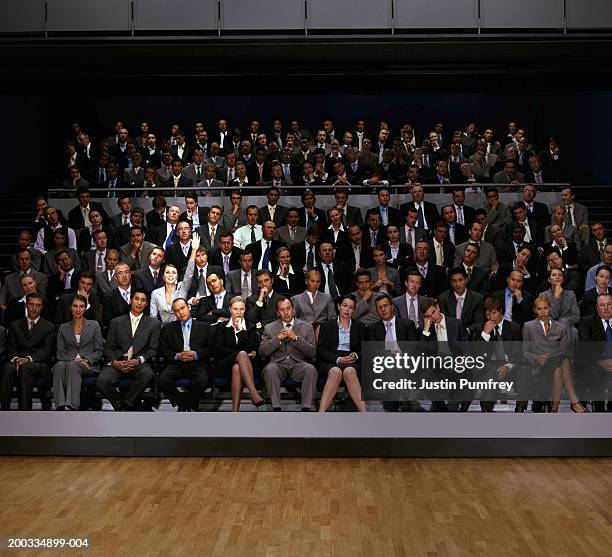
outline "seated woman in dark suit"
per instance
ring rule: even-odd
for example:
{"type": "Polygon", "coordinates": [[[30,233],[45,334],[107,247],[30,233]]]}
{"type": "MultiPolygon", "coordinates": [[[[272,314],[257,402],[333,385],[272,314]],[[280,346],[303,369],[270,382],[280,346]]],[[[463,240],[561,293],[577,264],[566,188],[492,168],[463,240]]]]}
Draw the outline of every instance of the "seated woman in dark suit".
{"type": "Polygon", "coordinates": [[[360,366],[359,354],[361,350],[361,344],[366,338],[366,326],[359,321],[353,320],[352,316],[356,306],[356,297],[352,294],[345,294],[339,298],[337,305],[339,319],[326,321],[321,325],[318,340],[317,352],[319,369],[320,374],[327,377],[320,402],[319,412],[325,412],[330,405],[343,379],[354,403],[360,412],[367,412],[367,405],[361,398],[361,388],[359,380],[360,366]]]}
{"type": "Polygon", "coordinates": [[[552,384],[551,409],[553,413],[557,413],[564,388],[570,402],[570,407],[573,412],[581,413],[588,412],[579,401],[575,390],[570,360],[568,356],[569,350],[569,337],[567,327],[559,322],[551,319],[550,314],[550,303],[547,297],[541,296],[534,301],[534,311],[536,315],[536,319],[526,322],[523,327],[523,350],[525,358],[532,365],[534,375],[542,374],[545,380],[548,375],[552,375],[552,384]]]}
{"type": "Polygon", "coordinates": [[[328,214],[331,225],[323,231],[321,237],[321,242],[330,242],[335,249],[348,244],[348,237],[342,222],[342,213],[336,207],[329,209],[328,214]]]}
{"type": "Polygon", "coordinates": [[[52,369],[54,398],[57,410],[79,410],[80,404],[81,379],[99,371],[99,363],[103,354],[103,340],[101,330],[97,321],[84,319],[86,308],[88,303],[86,298],[79,294],[75,294],[71,306],[72,320],[60,326],[57,336],[57,362],[52,369]]]}
{"type": "Polygon", "coordinates": [[[252,402],[258,408],[264,404],[264,400],[258,392],[254,383],[252,361],[255,357],[259,341],[255,327],[245,321],[245,315],[246,304],[242,297],[236,296],[230,300],[230,318],[227,323],[222,322],[216,325],[214,341],[216,363],[215,368],[220,375],[231,375],[232,412],[238,412],[240,408],[241,396],[245,384],[249,391],[252,402]]]}
{"type": "Polygon", "coordinates": [[[400,231],[399,227],[393,224],[389,224],[386,229],[386,233],[388,240],[383,246],[385,251],[387,265],[388,265],[397,269],[401,268],[405,268],[413,264],[414,258],[412,246],[406,243],[400,242],[400,231]]]}
{"type": "Polygon", "coordinates": [[[596,285],[594,288],[590,289],[585,292],[579,305],[581,318],[582,317],[596,314],[597,295],[604,293],[612,293],[612,289],[610,287],[610,280],[612,275],[612,271],[609,266],[603,264],[596,269],[595,281],[596,285]]]}

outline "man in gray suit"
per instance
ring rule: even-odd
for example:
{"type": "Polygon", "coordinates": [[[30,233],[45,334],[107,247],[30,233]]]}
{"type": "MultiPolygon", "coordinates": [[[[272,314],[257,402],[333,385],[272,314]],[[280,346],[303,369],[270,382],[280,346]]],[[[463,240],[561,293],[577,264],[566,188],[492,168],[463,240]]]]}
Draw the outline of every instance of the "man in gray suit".
{"type": "Polygon", "coordinates": [[[412,321],[416,328],[423,328],[423,316],[420,310],[420,305],[425,298],[418,293],[423,281],[421,273],[416,270],[408,272],[405,279],[405,283],[406,293],[393,299],[392,302],[395,315],[399,318],[412,321]]]}
{"type": "Polygon", "coordinates": [[[222,181],[217,179],[216,176],[217,169],[213,163],[208,163],[205,167],[201,180],[197,182],[194,181],[195,187],[199,188],[198,193],[205,196],[218,196],[222,194],[223,190],[211,188],[221,188],[225,185],[222,181]]]}
{"type": "Polygon", "coordinates": [[[144,240],[144,234],[142,228],[135,224],[130,230],[130,242],[122,246],[120,250],[120,254],[121,262],[125,263],[129,266],[131,270],[146,268],[148,266],[150,255],[156,245],[144,240]]]}
{"type": "Polygon", "coordinates": [[[316,353],[316,347],[313,326],[294,317],[294,311],[293,302],[286,298],[280,298],[276,303],[277,320],[265,326],[260,348],[260,355],[270,362],[263,368],[263,375],[267,390],[270,395],[273,411],[281,411],[280,385],[283,380],[289,378],[301,383],[302,411],[310,411],[315,393],[317,378],[317,370],[313,365],[304,360],[314,360],[316,353]]]}
{"type": "Polygon", "coordinates": [[[214,205],[210,207],[208,214],[208,222],[201,224],[197,231],[200,233],[201,243],[208,251],[219,247],[219,242],[221,234],[226,231],[221,220],[222,218],[223,211],[221,207],[217,205],[214,205]]]}
{"type": "Polygon", "coordinates": [[[104,350],[104,358],[107,364],[102,370],[97,379],[97,388],[110,402],[116,411],[131,411],[143,392],[153,379],[154,375],[149,362],[156,354],[160,338],[161,324],[158,320],[145,315],[144,312],[148,304],[146,292],[133,289],[131,293],[131,308],[129,313],[115,318],[111,320],[104,350]],[[125,393],[117,392],[115,387],[122,378],[128,378],[133,381],[125,393]]]}
{"type": "Polygon", "coordinates": [[[204,152],[201,148],[196,148],[193,153],[193,162],[186,166],[183,170],[183,175],[187,177],[192,180],[193,184],[196,184],[202,180],[204,175],[204,152]]]}
{"type": "Polygon", "coordinates": [[[117,288],[117,281],[114,275],[115,266],[119,263],[119,252],[114,249],[108,249],[105,258],[106,271],[101,271],[96,273],[96,285],[98,296],[99,294],[100,300],[106,294],[117,288]]]}
{"type": "Polygon", "coordinates": [[[305,241],[306,235],[306,228],[299,225],[299,218],[300,214],[298,208],[288,208],[286,216],[286,220],[287,224],[278,228],[275,233],[274,240],[278,240],[289,246],[302,243],[305,241]]]}
{"type": "Polygon", "coordinates": [[[470,243],[475,243],[479,245],[480,251],[475,263],[475,265],[490,275],[496,275],[499,266],[493,245],[481,239],[484,229],[481,223],[474,221],[470,227],[469,232],[470,237],[467,241],[456,246],[455,250],[454,267],[461,266],[463,259],[463,253],[466,247],[470,243]]]}
{"type": "Polygon", "coordinates": [[[259,289],[253,266],[253,255],[249,252],[242,252],[239,257],[240,264],[240,268],[230,271],[226,276],[226,288],[234,295],[240,295],[246,300],[250,295],[259,295],[259,289]]]}
{"type": "Polygon", "coordinates": [[[574,225],[578,231],[580,237],[580,241],[585,244],[589,241],[590,236],[589,219],[589,215],[587,207],[575,201],[575,192],[571,186],[567,186],[561,190],[561,200],[566,210],[566,217],[565,215],[566,224],[574,225]]]}
{"type": "Polygon", "coordinates": [[[20,284],[20,277],[25,274],[33,277],[36,283],[38,292],[44,294],[46,290],[48,279],[46,275],[32,268],[32,260],[30,252],[26,249],[19,249],[16,255],[17,266],[19,270],[7,275],[2,290],[1,300],[4,306],[11,300],[19,298],[23,295],[20,284]]]}
{"type": "Polygon", "coordinates": [[[511,223],[512,217],[510,207],[499,200],[499,192],[497,188],[489,188],[486,193],[487,202],[485,208],[487,212],[487,221],[488,225],[500,225],[505,226],[511,223]]]}
{"type": "Polygon", "coordinates": [[[372,276],[370,270],[360,269],[354,274],[354,278],[357,290],[351,293],[356,297],[356,306],[352,318],[362,322],[367,326],[381,320],[376,310],[376,300],[380,297],[380,293],[372,291],[372,276]]]}

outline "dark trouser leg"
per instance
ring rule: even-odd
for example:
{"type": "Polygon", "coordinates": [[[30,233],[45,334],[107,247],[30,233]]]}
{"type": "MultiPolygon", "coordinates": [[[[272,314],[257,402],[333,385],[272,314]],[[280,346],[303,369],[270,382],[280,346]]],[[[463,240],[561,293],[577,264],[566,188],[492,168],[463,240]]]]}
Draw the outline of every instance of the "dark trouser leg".
{"type": "Polygon", "coordinates": [[[191,385],[188,391],[187,396],[186,405],[190,408],[196,410],[199,408],[199,402],[208,383],[207,371],[204,365],[197,364],[189,366],[187,373],[188,376],[191,381],[191,385]]]}
{"type": "Polygon", "coordinates": [[[106,365],[98,375],[96,384],[97,388],[104,397],[109,400],[114,409],[118,410],[122,409],[121,396],[115,387],[124,375],[123,373],[109,365],[106,365]]]}
{"type": "Polygon", "coordinates": [[[10,406],[11,394],[16,381],[16,366],[11,362],[7,362],[3,368],[0,378],[0,410],[9,410],[10,406]]]}
{"type": "Polygon", "coordinates": [[[173,407],[182,403],[181,395],[176,386],[176,382],[183,374],[183,369],[179,366],[175,364],[170,364],[164,368],[158,379],[158,384],[159,388],[169,399],[173,407]]]}
{"type": "Polygon", "coordinates": [[[151,382],[153,380],[154,374],[149,364],[145,363],[139,366],[133,371],[126,375],[127,377],[133,380],[132,383],[123,397],[124,404],[129,408],[133,407],[136,401],[139,399],[146,388],[151,382]]]}
{"type": "Polygon", "coordinates": [[[38,363],[28,363],[23,365],[19,368],[17,377],[20,403],[19,405],[21,410],[32,410],[32,396],[35,380],[39,377],[44,377],[46,370],[48,374],[48,368],[46,364],[38,363]]]}

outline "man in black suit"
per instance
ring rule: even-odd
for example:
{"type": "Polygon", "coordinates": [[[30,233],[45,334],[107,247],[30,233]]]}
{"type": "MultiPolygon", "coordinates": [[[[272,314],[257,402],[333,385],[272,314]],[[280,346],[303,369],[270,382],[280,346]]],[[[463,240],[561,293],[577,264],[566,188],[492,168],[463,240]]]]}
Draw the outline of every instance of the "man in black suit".
{"type": "Polygon", "coordinates": [[[225,289],[224,280],[222,276],[215,273],[212,273],[207,276],[206,281],[210,295],[200,299],[197,305],[197,309],[192,308],[192,313],[198,321],[204,322],[212,324],[229,319],[230,315],[229,309],[230,305],[230,301],[233,296],[233,294],[225,289]]]}
{"type": "MultiPolygon", "coordinates": [[[[584,343],[583,357],[586,364],[586,372],[588,379],[588,384],[593,400],[593,412],[602,412],[606,410],[602,395],[605,391],[606,385],[612,372],[612,293],[602,293],[597,296],[596,307],[596,314],[582,317],[579,324],[579,340],[584,343]]],[[[612,402],[608,400],[608,411],[612,411],[612,402]]]]}
{"type": "Polygon", "coordinates": [[[320,238],[320,232],[319,227],[316,225],[310,228],[307,233],[304,241],[294,244],[290,246],[291,252],[291,257],[295,268],[305,271],[315,268],[318,263],[317,245],[320,238]]]}
{"type": "Polygon", "coordinates": [[[437,298],[440,309],[446,316],[460,319],[465,329],[468,338],[472,338],[476,331],[480,330],[484,322],[483,296],[472,290],[467,288],[467,273],[463,267],[457,267],[452,269],[448,273],[451,289],[440,294],[437,298]]]}
{"type": "Polygon", "coordinates": [[[165,250],[160,247],[155,247],[152,251],[149,257],[149,265],[134,272],[132,278],[135,289],[144,291],[149,299],[153,290],[164,286],[163,275],[163,269],[165,257],[165,250]]]}
{"type": "Polygon", "coordinates": [[[165,262],[168,264],[173,264],[177,269],[179,273],[179,280],[182,280],[191,254],[191,228],[188,221],[181,221],[177,224],[176,231],[176,240],[166,252],[165,257],[165,262]]]}
{"type": "Polygon", "coordinates": [[[161,195],[156,195],[152,201],[152,209],[146,213],[146,227],[152,231],[155,231],[166,222],[166,215],[167,203],[165,197],[161,195]]]}
{"type": "Polygon", "coordinates": [[[455,245],[448,239],[448,224],[444,221],[439,221],[435,226],[433,232],[433,236],[428,242],[430,248],[429,253],[429,263],[432,265],[437,265],[447,269],[453,266],[453,263],[455,251],[455,245]]]}
{"type": "Polygon", "coordinates": [[[412,186],[410,192],[412,196],[412,201],[405,203],[400,206],[400,210],[403,216],[407,215],[408,208],[415,208],[418,215],[416,225],[419,228],[423,228],[428,230],[432,230],[435,224],[440,218],[437,208],[434,204],[424,200],[424,190],[422,185],[418,184],[412,186]]]}
{"type": "MultiPolygon", "coordinates": [[[[399,342],[415,342],[420,338],[414,323],[410,320],[400,318],[395,316],[391,297],[387,294],[380,294],[375,301],[375,307],[380,321],[370,324],[367,329],[366,341],[373,341],[390,345],[390,347],[399,342]]],[[[417,395],[416,391],[412,391],[409,396],[409,402],[402,407],[408,411],[418,411],[423,409],[417,401],[417,395]]],[[[394,412],[398,411],[400,407],[399,401],[384,401],[383,406],[384,410],[394,412]]]]}
{"type": "Polygon", "coordinates": [[[529,170],[525,174],[524,178],[525,182],[537,185],[537,184],[546,183],[551,181],[547,171],[543,171],[541,160],[538,155],[532,154],[528,159],[528,166],[529,170]]]}
{"type": "Polygon", "coordinates": [[[352,281],[352,273],[345,263],[336,260],[335,254],[335,249],[331,243],[327,242],[322,242],[319,246],[319,263],[315,268],[321,273],[321,283],[319,289],[320,291],[330,295],[335,302],[340,296],[350,292],[352,281]]]}
{"type": "Polygon", "coordinates": [[[193,187],[193,181],[182,173],[183,167],[183,162],[179,159],[172,160],[172,173],[170,177],[162,183],[165,193],[164,195],[172,197],[183,197],[186,192],[180,188],[193,187]]]}
{"type": "Polygon", "coordinates": [[[467,276],[467,287],[471,290],[478,292],[483,296],[485,296],[489,293],[490,287],[490,279],[488,274],[480,268],[476,266],[476,262],[480,249],[478,244],[471,243],[466,246],[463,255],[461,265],[465,271],[467,276]]]}
{"type": "Polygon", "coordinates": [[[134,226],[139,226],[142,230],[143,236],[145,236],[149,242],[149,237],[156,237],[155,233],[146,229],[144,225],[145,217],[144,209],[141,207],[132,207],[130,214],[130,219],[129,223],[121,226],[117,229],[114,235],[114,246],[119,250],[131,240],[131,231],[134,226]]]}
{"type": "MultiPolygon", "coordinates": [[[[521,340],[522,336],[520,326],[510,321],[504,320],[501,305],[498,299],[494,297],[487,297],[483,304],[486,320],[479,331],[475,331],[474,339],[479,343],[479,348],[487,348],[487,362],[483,371],[477,374],[477,379],[483,381],[490,379],[503,380],[511,376],[520,384],[521,374],[516,367],[516,360],[520,359],[521,340]]],[[[486,400],[480,400],[481,412],[493,412],[495,402],[491,394],[486,400]]],[[[517,404],[517,412],[521,412],[524,407],[517,404]]],[[[472,371],[472,375],[476,375],[476,371],[472,371]]]]}
{"type": "MultiPolygon", "coordinates": [[[[48,362],[55,352],[55,327],[51,322],[41,317],[45,302],[39,293],[31,293],[27,295],[26,304],[27,316],[10,323],[6,353],[6,360],[0,380],[0,409],[9,411],[11,394],[14,384],[18,384],[18,401],[20,410],[32,410],[32,394],[34,385],[37,378],[43,378],[46,383],[50,383],[51,377],[48,362]]],[[[0,333],[0,343],[4,345],[4,328],[0,333]]]]}
{"type": "Polygon", "coordinates": [[[206,365],[209,358],[209,351],[212,339],[212,330],[209,325],[192,319],[189,307],[185,299],[179,297],[172,303],[172,308],[177,320],[168,324],[163,328],[160,340],[160,353],[168,363],[158,378],[159,389],[167,395],[173,407],[178,405],[178,411],[197,411],[199,407],[199,401],[208,383],[208,379],[206,365]],[[186,393],[180,393],[176,385],[176,380],[184,376],[189,379],[191,383],[186,393]]]}
{"type": "Polygon", "coordinates": [[[366,223],[362,230],[362,242],[372,248],[378,245],[383,244],[386,240],[386,228],[382,224],[381,214],[376,210],[370,210],[366,216],[366,223]]]}
{"type": "Polygon", "coordinates": [[[112,216],[110,220],[110,223],[114,233],[116,233],[119,229],[122,226],[130,223],[130,219],[132,207],[131,202],[129,195],[121,193],[117,200],[117,204],[120,210],[120,213],[112,216]]]}
{"type": "Polygon", "coordinates": [[[519,271],[512,271],[507,279],[507,288],[494,292],[493,296],[499,300],[503,313],[504,319],[522,326],[525,322],[529,321],[533,318],[532,303],[532,296],[527,292],[522,290],[524,282],[523,274],[519,271]]]}
{"type": "Polygon", "coordinates": [[[327,225],[326,214],[324,210],[315,207],[316,202],[316,198],[312,190],[306,189],[302,192],[301,199],[303,207],[300,210],[300,219],[298,224],[304,227],[308,230],[316,223],[322,231],[327,225]]]}
{"type": "Polygon", "coordinates": [[[258,270],[255,274],[257,285],[259,290],[257,294],[253,294],[247,299],[246,310],[246,320],[256,325],[261,329],[277,319],[276,308],[276,304],[278,300],[284,297],[273,290],[273,277],[271,272],[266,270],[258,270]]]}
{"type": "Polygon", "coordinates": [[[272,221],[276,224],[277,228],[283,226],[286,222],[287,212],[288,208],[278,204],[280,197],[280,189],[274,186],[269,188],[266,195],[267,199],[267,204],[259,208],[259,225],[267,221],[272,221]]]}
{"type": "Polygon", "coordinates": [[[455,207],[452,205],[446,205],[441,208],[441,212],[442,218],[448,226],[448,238],[453,245],[457,245],[467,241],[469,237],[468,228],[464,225],[457,222],[455,207]]]}
{"type": "Polygon", "coordinates": [[[275,274],[273,282],[274,291],[284,296],[291,297],[304,291],[305,289],[305,278],[302,269],[293,267],[291,263],[291,254],[288,247],[281,247],[276,250],[275,256],[277,265],[277,271],[275,274]]]}
{"type": "Polygon", "coordinates": [[[212,274],[216,274],[225,279],[223,268],[209,263],[208,258],[208,251],[204,246],[200,245],[196,251],[194,273],[192,283],[188,293],[188,303],[191,305],[197,305],[199,297],[204,297],[210,295],[210,291],[207,285],[207,277],[212,274]]]}
{"type": "Polygon", "coordinates": [[[424,296],[435,297],[448,288],[448,282],[446,272],[444,268],[437,265],[433,265],[429,263],[429,253],[430,249],[428,241],[420,241],[415,244],[414,259],[414,265],[407,270],[417,270],[423,278],[423,282],[419,293],[424,296]]]}
{"type": "Polygon", "coordinates": [[[271,163],[266,160],[267,152],[264,147],[256,147],[255,156],[250,159],[247,164],[247,174],[251,183],[259,187],[264,187],[264,184],[271,179],[271,163]]]}
{"type": "Polygon", "coordinates": [[[121,315],[111,319],[104,350],[104,358],[107,364],[100,373],[97,380],[97,388],[109,401],[116,411],[129,411],[134,409],[135,405],[147,387],[154,379],[154,374],[149,362],[156,354],[160,339],[161,323],[156,319],[144,314],[148,304],[146,293],[134,288],[131,292],[127,315],[121,315]],[[125,393],[117,392],[116,386],[124,377],[133,380],[125,393]]]}
{"type": "Polygon", "coordinates": [[[90,202],[90,193],[88,188],[79,188],[78,193],[78,205],[69,212],[68,219],[68,223],[69,227],[76,231],[92,225],[89,219],[89,212],[93,210],[100,212],[104,220],[107,219],[107,215],[100,203],[94,202],[90,202]]]}
{"type": "Polygon", "coordinates": [[[347,233],[349,242],[339,246],[336,252],[336,259],[345,263],[351,272],[361,269],[367,269],[374,266],[373,254],[373,250],[371,246],[363,242],[363,237],[362,230],[358,224],[353,224],[348,227],[347,233]]]}
{"type": "Polygon", "coordinates": [[[223,268],[223,270],[226,275],[231,271],[240,268],[240,254],[244,252],[239,248],[234,246],[233,235],[231,232],[224,232],[220,234],[219,244],[219,248],[210,251],[209,258],[210,263],[223,268]]]}
{"type": "Polygon", "coordinates": [[[537,190],[536,186],[532,184],[527,184],[523,190],[523,203],[527,211],[527,217],[531,220],[537,221],[542,228],[546,227],[550,222],[550,214],[546,205],[535,201],[537,190]]]}
{"type": "Polygon", "coordinates": [[[188,165],[191,159],[192,155],[192,150],[190,146],[186,143],[184,134],[181,131],[176,137],[176,143],[172,145],[170,151],[172,155],[174,160],[178,160],[181,161],[183,166],[188,165]]]}
{"type": "Polygon", "coordinates": [[[58,265],[58,271],[49,277],[46,293],[48,304],[48,315],[54,316],[57,309],[57,304],[62,295],[70,293],[76,293],[79,282],[80,272],[74,268],[74,264],[72,258],[68,252],[64,250],[60,250],[55,255],[55,260],[58,265]]]}
{"type": "MultiPolygon", "coordinates": [[[[452,193],[453,203],[453,207],[455,211],[457,223],[464,225],[467,231],[475,218],[475,209],[469,206],[465,205],[465,188],[461,187],[454,187],[452,193]]],[[[462,242],[456,242],[457,244],[462,242]]]]}
{"type": "Polygon", "coordinates": [[[522,202],[517,202],[512,207],[513,220],[511,224],[506,227],[506,240],[511,240],[512,228],[516,223],[521,224],[525,230],[524,239],[528,242],[533,242],[536,246],[541,247],[544,242],[544,227],[541,222],[533,218],[529,218],[525,204],[522,202]]]}
{"type": "Polygon", "coordinates": [[[389,187],[383,187],[378,190],[377,196],[378,200],[378,205],[375,207],[370,209],[366,212],[365,219],[367,223],[370,214],[376,213],[380,214],[382,226],[385,227],[391,224],[400,227],[403,219],[399,210],[389,206],[391,195],[389,187]]]}
{"type": "Polygon", "coordinates": [[[108,293],[104,295],[102,303],[102,327],[104,333],[106,331],[111,320],[116,317],[127,314],[130,309],[130,304],[132,287],[130,266],[124,263],[120,263],[115,266],[114,273],[114,277],[117,282],[117,287],[113,289],[108,293]]]}
{"type": "Polygon", "coordinates": [[[58,301],[54,321],[57,326],[72,320],[71,306],[76,294],[84,296],[87,300],[87,305],[85,314],[85,318],[91,320],[99,321],[101,313],[101,305],[100,300],[95,293],[95,273],[87,271],[81,273],[78,282],[78,289],[76,293],[72,293],[64,294],[58,301]]]}
{"type": "Polygon", "coordinates": [[[584,265],[587,270],[603,261],[605,246],[611,242],[607,238],[606,228],[602,222],[598,220],[591,223],[591,237],[588,242],[584,245],[583,254],[584,265]]]}
{"type": "Polygon", "coordinates": [[[274,273],[277,271],[276,253],[277,249],[285,246],[282,242],[273,239],[276,231],[276,225],[271,221],[263,222],[262,229],[262,239],[254,243],[248,244],[245,250],[253,254],[253,266],[257,269],[267,269],[274,273]]]}

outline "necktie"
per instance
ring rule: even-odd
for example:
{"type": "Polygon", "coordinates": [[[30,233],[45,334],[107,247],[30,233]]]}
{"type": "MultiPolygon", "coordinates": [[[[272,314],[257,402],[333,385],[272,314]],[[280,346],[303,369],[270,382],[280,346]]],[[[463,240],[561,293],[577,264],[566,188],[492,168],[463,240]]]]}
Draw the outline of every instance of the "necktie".
{"type": "Polygon", "coordinates": [[[262,260],[262,269],[269,269],[270,256],[271,246],[270,248],[270,243],[268,240],[266,243],[267,248],[266,246],[262,260]]]}
{"type": "Polygon", "coordinates": [[[223,296],[218,294],[217,296],[216,294],[216,305],[217,309],[220,309],[221,305],[222,297],[223,296]]]}
{"type": "Polygon", "coordinates": [[[155,285],[157,283],[158,275],[158,271],[154,271],[153,274],[153,279],[155,285]]]}
{"type": "Polygon", "coordinates": [[[256,242],[255,225],[251,225],[251,243],[255,243],[256,242]]]}
{"type": "Polygon", "coordinates": [[[199,272],[199,278],[198,280],[200,285],[205,285],[204,269],[200,267],[199,272]]]}
{"type": "Polygon", "coordinates": [[[610,320],[607,321],[606,333],[606,337],[608,342],[612,341],[612,326],[610,320]]]}
{"type": "Polygon", "coordinates": [[[199,164],[196,168],[196,178],[197,182],[199,182],[201,177],[201,172],[199,164]]]}
{"type": "Polygon", "coordinates": [[[99,185],[103,185],[106,180],[105,171],[104,169],[100,169],[99,174],[99,185]]]}
{"type": "Polygon", "coordinates": [[[604,242],[602,241],[597,243],[599,243],[599,250],[600,260],[603,260],[604,256],[604,242]]]}
{"type": "Polygon", "coordinates": [[[229,256],[225,255],[224,257],[224,261],[223,265],[224,273],[228,274],[230,270],[229,265],[229,256]]]}
{"type": "Polygon", "coordinates": [[[418,217],[417,221],[418,227],[423,228],[425,227],[425,224],[423,210],[421,205],[419,205],[418,210],[418,217]]]}
{"type": "Polygon", "coordinates": [[[138,319],[136,317],[132,316],[131,319],[131,329],[132,337],[136,336],[135,335],[138,323],[138,319]]]}
{"type": "Polygon", "coordinates": [[[461,319],[462,310],[463,306],[463,297],[461,297],[457,299],[456,313],[456,317],[457,319],[461,319]]]}
{"type": "Polygon", "coordinates": [[[127,292],[123,290],[121,290],[121,292],[125,302],[129,304],[129,301],[127,292]]]}
{"type": "Polygon", "coordinates": [[[212,226],[210,230],[210,232],[211,244],[215,242],[215,240],[216,226],[212,226]]]}
{"type": "Polygon", "coordinates": [[[385,342],[391,342],[393,341],[392,328],[391,330],[392,323],[386,320],[385,325],[386,330],[385,335],[385,342]]]}
{"type": "Polygon", "coordinates": [[[410,320],[414,322],[416,324],[417,322],[415,300],[416,299],[412,298],[410,300],[409,308],[409,312],[408,316],[410,320]]]}
{"type": "Polygon", "coordinates": [[[333,271],[331,265],[327,264],[328,274],[328,278],[327,276],[328,282],[329,292],[331,296],[334,301],[338,298],[338,290],[336,285],[334,276],[333,271]]]}
{"type": "Polygon", "coordinates": [[[313,246],[309,246],[309,249],[307,257],[307,269],[310,270],[315,267],[314,266],[314,250],[313,246]]]}
{"type": "Polygon", "coordinates": [[[293,227],[289,227],[289,231],[290,239],[293,240],[295,239],[295,228],[293,227]]]}
{"type": "Polygon", "coordinates": [[[270,220],[272,221],[274,220],[275,208],[276,207],[269,207],[270,220]]]}
{"type": "Polygon", "coordinates": [[[457,209],[457,222],[460,224],[464,224],[464,221],[463,210],[462,206],[458,206],[457,209]]]}
{"type": "Polygon", "coordinates": [[[234,180],[234,171],[233,167],[230,167],[228,172],[228,181],[230,181],[234,180]]]}
{"type": "Polygon", "coordinates": [[[184,351],[190,351],[190,327],[189,323],[186,323],[183,328],[184,351]]]}
{"type": "Polygon", "coordinates": [[[98,252],[98,254],[96,266],[96,270],[99,271],[103,271],[103,260],[102,253],[100,252],[98,252]]]}
{"type": "Polygon", "coordinates": [[[371,246],[373,249],[376,245],[377,238],[377,234],[376,231],[371,231],[371,246]]]}
{"type": "Polygon", "coordinates": [[[169,250],[172,245],[174,241],[175,231],[175,226],[173,223],[171,226],[171,231],[166,241],[165,246],[166,251],[169,250]]]}
{"type": "Polygon", "coordinates": [[[251,295],[250,289],[249,286],[248,275],[246,272],[243,274],[242,289],[242,296],[246,298],[251,295]]]}
{"type": "MultiPolygon", "coordinates": [[[[31,332],[33,328],[34,324],[33,320],[28,319],[28,332],[31,332]]],[[[609,327],[608,330],[610,330],[609,327]]]]}
{"type": "Polygon", "coordinates": [[[467,276],[467,280],[468,284],[470,283],[473,270],[472,267],[468,267],[466,270],[467,276]]]}
{"type": "Polygon", "coordinates": [[[437,265],[444,266],[444,257],[442,247],[442,245],[438,243],[436,247],[437,258],[437,262],[436,260],[437,265]]]}

